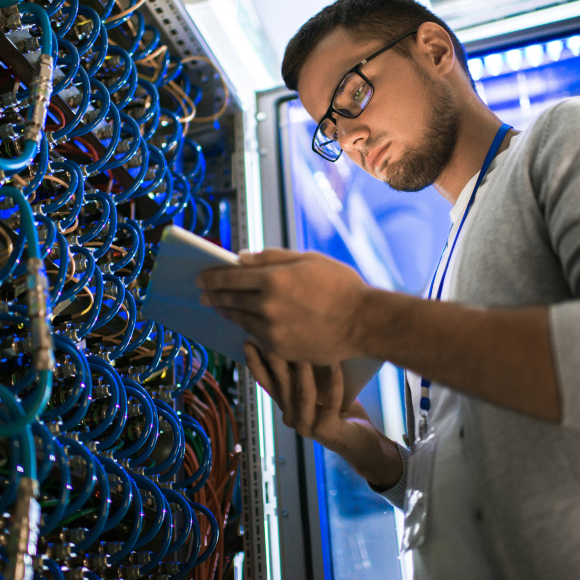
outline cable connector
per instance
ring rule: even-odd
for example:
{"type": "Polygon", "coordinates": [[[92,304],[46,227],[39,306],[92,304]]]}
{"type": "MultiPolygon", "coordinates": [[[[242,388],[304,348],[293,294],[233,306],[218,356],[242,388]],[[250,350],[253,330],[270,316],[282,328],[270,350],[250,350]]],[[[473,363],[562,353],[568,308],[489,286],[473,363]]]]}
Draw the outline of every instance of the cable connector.
{"type": "Polygon", "coordinates": [[[41,132],[45,127],[47,112],[52,92],[53,84],[53,58],[49,55],[41,54],[38,61],[36,73],[31,85],[31,90],[30,95],[33,105],[32,113],[26,122],[23,136],[25,141],[32,140],[39,142],[41,137],[41,132]]]}
{"type": "Polygon", "coordinates": [[[34,564],[33,557],[36,556],[41,510],[36,498],[38,490],[38,485],[37,481],[28,477],[21,477],[19,484],[15,508],[12,517],[12,526],[8,548],[9,561],[6,576],[7,580],[27,580],[33,577],[34,571],[34,564]]]}
{"type": "Polygon", "coordinates": [[[32,341],[32,352],[33,364],[36,371],[48,371],[54,368],[54,360],[52,338],[49,325],[50,311],[48,299],[48,282],[42,259],[32,258],[27,261],[27,296],[28,314],[30,321],[30,330],[32,341]]]}

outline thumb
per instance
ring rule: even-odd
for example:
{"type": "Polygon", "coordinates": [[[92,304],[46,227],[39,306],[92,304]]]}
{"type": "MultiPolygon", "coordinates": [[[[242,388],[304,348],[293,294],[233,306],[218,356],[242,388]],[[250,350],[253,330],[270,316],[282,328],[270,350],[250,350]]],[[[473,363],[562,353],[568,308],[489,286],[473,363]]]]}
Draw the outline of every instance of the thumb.
{"type": "Polygon", "coordinates": [[[252,253],[247,251],[243,251],[239,253],[240,263],[244,266],[261,266],[296,261],[303,255],[298,252],[280,248],[270,248],[258,253],[252,253]]]}

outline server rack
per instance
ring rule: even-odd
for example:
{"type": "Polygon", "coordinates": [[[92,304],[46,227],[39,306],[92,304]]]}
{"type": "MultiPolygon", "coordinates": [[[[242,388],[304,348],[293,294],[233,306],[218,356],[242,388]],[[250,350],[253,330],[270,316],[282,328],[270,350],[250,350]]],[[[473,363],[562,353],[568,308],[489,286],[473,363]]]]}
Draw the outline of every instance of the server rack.
{"type": "MultiPolygon", "coordinates": [[[[202,146],[212,147],[212,140],[223,140],[226,144],[223,155],[208,159],[208,185],[200,195],[219,210],[221,201],[225,202],[225,222],[232,228],[229,243],[234,251],[251,246],[252,233],[249,229],[248,204],[246,193],[248,158],[248,142],[252,143],[253,116],[243,109],[233,87],[182,3],[174,0],[139,2],[146,24],[159,32],[162,42],[169,46],[172,52],[187,61],[185,65],[192,78],[197,78],[209,92],[218,92],[223,78],[227,84],[231,100],[218,128],[216,123],[210,136],[203,126],[192,133],[202,146]],[[193,59],[196,55],[210,60],[220,74],[213,77],[213,68],[206,69],[193,59]]],[[[266,517],[275,518],[275,495],[265,502],[263,473],[268,474],[268,468],[264,469],[264,427],[259,390],[246,368],[239,366],[237,370],[237,395],[236,416],[241,432],[241,479],[243,514],[243,554],[243,578],[263,579],[271,577],[271,553],[268,544],[266,517]]],[[[15,48],[12,41],[0,32],[1,60],[28,84],[31,77],[31,68],[27,61],[15,48]]],[[[115,9],[118,13],[137,4],[132,2],[115,9]]],[[[65,114],[72,116],[65,103],[58,102],[65,114]]],[[[86,138],[98,149],[99,145],[89,133],[86,138]]],[[[98,11],[103,9],[101,3],[88,1],[98,11]]],[[[114,574],[126,574],[115,565],[114,574]]],[[[177,572],[167,569],[165,573],[170,577],[177,572]]],[[[50,573],[59,577],[60,572],[52,568],[50,573]]],[[[131,574],[140,574],[134,566],[131,574]]],[[[93,571],[87,572],[91,578],[95,577],[93,571]]],[[[145,198],[141,203],[146,207],[148,202],[145,198]]],[[[138,206],[136,218],[140,219],[138,206]]],[[[222,94],[222,102],[228,96],[222,94]]]]}

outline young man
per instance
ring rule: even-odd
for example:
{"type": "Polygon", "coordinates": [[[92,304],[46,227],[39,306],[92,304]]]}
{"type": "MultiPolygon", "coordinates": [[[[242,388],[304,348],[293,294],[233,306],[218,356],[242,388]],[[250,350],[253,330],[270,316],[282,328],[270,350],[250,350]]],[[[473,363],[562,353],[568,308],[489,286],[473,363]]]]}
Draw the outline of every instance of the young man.
{"type": "Polygon", "coordinates": [[[243,268],[214,271],[200,278],[205,302],[248,329],[267,351],[261,356],[253,345],[247,345],[248,364],[256,378],[281,408],[286,424],[342,455],[374,489],[402,508],[406,491],[428,491],[430,501],[412,516],[426,516],[426,527],[408,528],[417,578],[473,580],[511,578],[571,579],[577,577],[580,559],[580,276],[580,101],[574,98],[551,108],[521,134],[503,125],[475,93],[461,45],[443,22],[413,0],[337,0],[304,25],[288,45],[282,69],[287,87],[298,91],[302,103],[319,126],[313,142],[315,150],[331,161],[342,151],[367,172],[401,191],[417,191],[431,184],[453,204],[453,227],[433,285],[431,301],[370,288],[348,267],[321,255],[277,250],[242,255],[243,268]],[[374,429],[359,402],[341,413],[342,379],[338,361],[360,356],[384,359],[408,369],[407,416],[411,451],[396,445],[374,429]],[[330,380],[316,382],[311,364],[330,366],[330,380]]]}

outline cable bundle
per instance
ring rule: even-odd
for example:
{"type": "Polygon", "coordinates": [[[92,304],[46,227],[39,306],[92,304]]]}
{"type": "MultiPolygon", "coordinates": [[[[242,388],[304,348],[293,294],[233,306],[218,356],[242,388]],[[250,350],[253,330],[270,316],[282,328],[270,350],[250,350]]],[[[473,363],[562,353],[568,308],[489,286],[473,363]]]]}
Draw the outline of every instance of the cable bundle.
{"type": "Polygon", "coordinates": [[[187,135],[196,123],[215,122],[228,108],[228,92],[224,83],[213,113],[200,118],[196,110],[205,104],[201,89],[193,85],[184,65],[190,59],[209,65],[203,55],[180,60],[162,43],[158,29],[148,25],[139,8],[145,0],[82,4],[78,0],[26,3],[0,0],[0,55],[7,66],[0,71],[0,469],[0,574],[8,580],[36,577],[58,580],[141,578],[177,580],[224,577],[235,549],[227,546],[225,526],[240,514],[237,471],[239,448],[232,396],[220,384],[231,380],[231,367],[201,346],[142,317],[140,312],[163,225],[177,223],[199,234],[216,237],[212,205],[199,195],[205,181],[206,161],[202,148],[187,135]]]}

